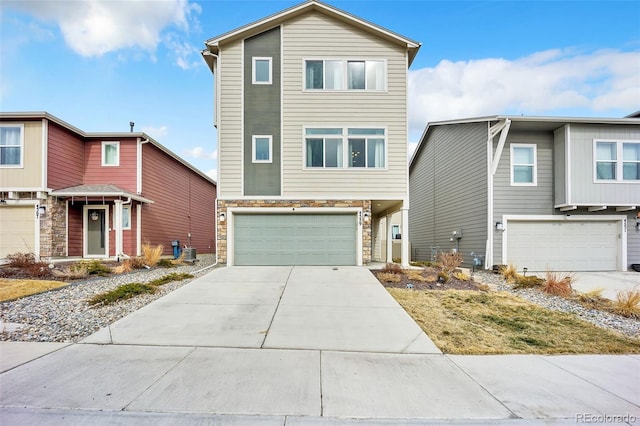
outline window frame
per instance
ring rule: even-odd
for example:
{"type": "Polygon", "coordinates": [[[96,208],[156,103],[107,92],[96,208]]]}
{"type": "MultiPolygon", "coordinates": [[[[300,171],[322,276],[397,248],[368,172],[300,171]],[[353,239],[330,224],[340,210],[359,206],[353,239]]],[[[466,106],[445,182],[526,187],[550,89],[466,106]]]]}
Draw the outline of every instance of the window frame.
{"type": "Polygon", "coordinates": [[[123,205],[122,208],[122,230],[131,230],[131,205],[123,205]],[[125,224],[125,219],[127,219],[127,221],[125,224]]]}
{"type": "Polygon", "coordinates": [[[592,157],[593,167],[593,182],[600,184],[615,183],[636,184],[640,184],[640,179],[624,179],[624,163],[640,163],[640,160],[625,161],[623,148],[625,144],[633,144],[640,145],[640,140],[610,139],[599,139],[593,138],[593,145],[592,157]],[[616,150],[616,160],[598,160],[597,155],[597,149],[598,143],[611,143],[615,144],[616,150]],[[598,179],[597,168],[598,163],[603,163],[605,162],[615,164],[615,179],[598,179]]]}
{"type": "Polygon", "coordinates": [[[120,141],[101,141],[101,165],[104,167],[118,167],[120,164],[120,141]],[[106,146],[116,146],[116,159],[115,164],[110,164],[106,162],[106,146]]]}
{"type": "Polygon", "coordinates": [[[271,163],[273,162],[273,135],[252,135],[252,163],[262,164],[271,163]],[[268,148],[269,158],[266,160],[261,160],[256,158],[256,145],[257,139],[268,139],[268,148]]]}
{"type": "Polygon", "coordinates": [[[18,147],[20,151],[19,160],[19,164],[4,164],[0,163],[0,168],[24,168],[24,146],[25,148],[24,139],[24,123],[0,123],[0,128],[18,128],[20,131],[19,141],[19,145],[0,145],[0,150],[11,147],[12,148],[18,147]]]}
{"type": "Polygon", "coordinates": [[[388,73],[387,60],[380,58],[316,58],[310,57],[302,59],[303,76],[302,83],[303,91],[308,92],[386,92],[388,85],[388,73]],[[322,62],[322,88],[311,88],[307,87],[307,64],[309,61],[318,62],[322,62]],[[326,62],[341,62],[341,81],[342,87],[338,88],[327,88],[326,62]],[[349,63],[356,63],[358,62],[364,63],[364,88],[349,88],[349,63]],[[368,75],[369,65],[372,63],[380,63],[382,66],[383,79],[382,88],[369,88],[369,82],[370,80],[368,75]]]}
{"type": "Polygon", "coordinates": [[[510,182],[511,186],[537,186],[537,144],[519,143],[510,143],[510,182]],[[528,148],[532,149],[533,159],[533,164],[515,163],[514,160],[514,148],[528,148]],[[514,170],[515,166],[523,166],[532,167],[532,182],[515,182],[515,175],[514,170]]]}
{"type": "Polygon", "coordinates": [[[303,127],[302,144],[303,155],[302,164],[304,170],[337,170],[341,171],[352,170],[368,170],[375,171],[388,170],[388,131],[386,127],[373,125],[365,126],[360,125],[356,126],[328,125],[309,125],[303,127]],[[342,147],[342,165],[334,167],[326,166],[326,139],[340,139],[342,147]],[[307,139],[323,139],[323,166],[307,166],[308,162],[307,155],[307,139]],[[385,164],[381,167],[372,167],[368,165],[368,155],[369,139],[382,139],[384,144],[383,160],[385,164]],[[356,167],[351,165],[351,161],[349,143],[349,139],[365,139],[365,165],[356,167]],[[307,134],[308,129],[326,129],[341,130],[340,134],[331,132],[323,133],[307,134]],[[350,134],[349,130],[361,130],[382,131],[382,134],[350,134]]]}
{"type": "Polygon", "coordinates": [[[272,57],[252,57],[252,84],[257,85],[269,85],[273,84],[273,62],[272,57]],[[268,81],[262,81],[257,80],[257,71],[256,62],[259,61],[268,61],[268,81]]]}

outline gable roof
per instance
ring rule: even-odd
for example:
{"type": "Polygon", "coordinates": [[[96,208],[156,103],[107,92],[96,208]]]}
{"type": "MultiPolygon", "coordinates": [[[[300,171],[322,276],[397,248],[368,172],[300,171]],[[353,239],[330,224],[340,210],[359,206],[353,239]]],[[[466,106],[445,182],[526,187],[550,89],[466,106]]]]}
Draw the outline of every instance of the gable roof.
{"type": "Polygon", "coordinates": [[[317,0],[309,0],[292,7],[207,40],[204,44],[208,47],[201,53],[212,71],[214,58],[210,57],[218,54],[220,44],[249,37],[271,29],[295,17],[312,11],[316,11],[346,23],[394,43],[406,46],[409,56],[409,64],[410,66],[421,45],[420,43],[407,38],[387,29],[355,16],[349,13],[328,5],[317,0]]]}
{"type": "Polygon", "coordinates": [[[488,116],[431,122],[427,123],[427,125],[414,152],[411,157],[409,164],[410,169],[426,141],[429,133],[438,126],[487,122],[488,123],[509,120],[512,122],[511,129],[552,131],[567,124],[602,124],[623,125],[627,124],[640,125],[640,119],[627,117],[623,118],[605,118],[583,117],[556,117],[524,116],[497,115],[493,116],[488,116]]]}
{"type": "Polygon", "coordinates": [[[47,112],[41,111],[33,111],[29,112],[0,112],[0,120],[26,120],[45,119],[51,121],[84,139],[112,138],[116,139],[125,138],[138,138],[153,145],[186,167],[213,184],[217,185],[216,181],[158,142],[144,132],[85,132],[78,128],[47,112]]]}

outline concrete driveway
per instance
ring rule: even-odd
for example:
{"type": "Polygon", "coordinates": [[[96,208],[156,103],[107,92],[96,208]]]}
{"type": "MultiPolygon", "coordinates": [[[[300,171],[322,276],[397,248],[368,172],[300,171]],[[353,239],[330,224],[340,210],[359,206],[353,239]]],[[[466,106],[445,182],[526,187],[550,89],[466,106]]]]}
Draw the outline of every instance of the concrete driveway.
{"type": "Polygon", "coordinates": [[[576,290],[583,293],[593,290],[602,289],[602,296],[614,300],[617,294],[621,291],[632,289],[636,289],[640,290],[640,273],[633,271],[607,271],[603,272],[578,272],[572,273],[574,280],[571,286],[576,290]]]}

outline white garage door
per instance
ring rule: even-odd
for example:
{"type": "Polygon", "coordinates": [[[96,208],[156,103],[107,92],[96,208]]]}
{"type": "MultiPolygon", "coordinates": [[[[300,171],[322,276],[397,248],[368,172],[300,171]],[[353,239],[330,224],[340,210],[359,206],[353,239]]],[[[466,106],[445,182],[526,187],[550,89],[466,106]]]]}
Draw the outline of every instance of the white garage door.
{"type": "Polygon", "coordinates": [[[35,212],[33,206],[0,206],[0,258],[5,258],[7,255],[19,252],[22,253],[34,253],[36,248],[35,241],[35,212]]]}
{"type": "Polygon", "coordinates": [[[234,265],[356,265],[357,237],[357,216],[353,214],[235,214],[234,219],[234,265]]]}
{"type": "Polygon", "coordinates": [[[526,267],[531,271],[593,271],[616,270],[618,266],[618,259],[621,254],[621,241],[618,237],[619,232],[619,222],[613,221],[509,221],[507,227],[507,264],[513,264],[519,269],[526,267]]]}

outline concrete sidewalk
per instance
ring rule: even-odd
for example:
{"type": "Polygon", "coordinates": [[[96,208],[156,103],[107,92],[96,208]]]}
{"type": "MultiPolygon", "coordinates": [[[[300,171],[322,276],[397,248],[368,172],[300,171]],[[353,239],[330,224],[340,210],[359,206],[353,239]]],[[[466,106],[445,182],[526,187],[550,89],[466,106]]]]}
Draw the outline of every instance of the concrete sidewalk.
{"type": "Polygon", "coordinates": [[[430,424],[453,423],[486,424],[572,424],[609,418],[610,422],[640,422],[640,356],[444,356],[365,268],[324,268],[302,267],[246,268],[220,268],[190,283],[75,345],[1,342],[0,424],[279,424],[430,424]]]}

